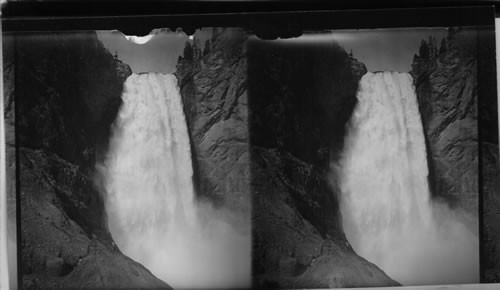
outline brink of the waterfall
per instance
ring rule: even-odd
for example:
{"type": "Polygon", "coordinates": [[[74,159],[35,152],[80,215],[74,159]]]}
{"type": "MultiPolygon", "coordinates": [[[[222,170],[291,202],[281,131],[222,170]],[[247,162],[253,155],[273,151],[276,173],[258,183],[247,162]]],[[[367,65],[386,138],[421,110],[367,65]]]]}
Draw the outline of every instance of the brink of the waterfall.
{"type": "Polygon", "coordinates": [[[126,81],[122,97],[123,102],[114,126],[107,159],[101,170],[104,176],[106,192],[106,207],[110,231],[117,245],[123,253],[142,264],[167,283],[177,288],[208,287],[249,287],[250,275],[250,238],[236,231],[220,210],[215,209],[208,204],[196,201],[193,183],[193,169],[189,133],[177,80],[173,74],[152,73],[132,74],[126,81]]]}
{"type": "Polygon", "coordinates": [[[412,77],[409,73],[387,72],[367,73],[360,81],[357,97],[358,102],[348,125],[343,154],[340,161],[338,173],[341,179],[341,209],[344,219],[343,224],[348,239],[357,253],[380,267],[392,278],[405,285],[470,283],[479,281],[478,236],[455,219],[453,211],[444,205],[437,204],[431,200],[429,191],[427,155],[424,133],[412,77]]]}

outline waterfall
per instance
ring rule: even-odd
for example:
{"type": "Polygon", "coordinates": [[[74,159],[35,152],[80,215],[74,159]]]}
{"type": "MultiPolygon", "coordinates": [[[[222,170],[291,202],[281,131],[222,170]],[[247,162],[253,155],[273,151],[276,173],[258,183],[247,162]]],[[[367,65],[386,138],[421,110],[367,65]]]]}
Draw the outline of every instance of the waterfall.
{"type": "Polygon", "coordinates": [[[479,247],[478,234],[472,232],[456,219],[456,213],[445,206],[433,202],[430,198],[426,147],[420,114],[412,77],[406,73],[387,72],[373,73],[368,72],[361,80],[357,96],[358,101],[348,126],[343,155],[337,166],[342,194],[341,207],[345,232],[354,249],[359,255],[376,264],[392,278],[405,285],[471,283],[479,281],[479,247]]]}
{"type": "Polygon", "coordinates": [[[148,74],[132,75],[126,80],[122,97],[123,102],[114,125],[107,158],[100,170],[105,181],[106,205],[109,229],[117,245],[123,253],[142,264],[158,277],[173,287],[180,288],[205,287],[213,288],[224,287],[246,287],[250,281],[249,244],[250,238],[240,234],[209,205],[200,203],[195,199],[189,134],[183,110],[182,100],[175,76],[170,74],[150,73],[148,74]]]}

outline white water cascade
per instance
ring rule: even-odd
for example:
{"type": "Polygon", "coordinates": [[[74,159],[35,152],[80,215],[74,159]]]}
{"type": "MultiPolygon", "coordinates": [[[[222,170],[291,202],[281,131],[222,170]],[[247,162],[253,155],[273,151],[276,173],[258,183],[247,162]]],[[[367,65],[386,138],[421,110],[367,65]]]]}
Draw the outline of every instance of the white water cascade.
{"type": "Polygon", "coordinates": [[[110,232],[121,251],[146,267],[156,276],[175,288],[194,288],[247,287],[250,282],[250,238],[238,232],[209,205],[196,202],[193,184],[193,172],[189,136],[180,93],[175,76],[170,74],[149,73],[139,75],[133,74],[126,81],[122,97],[123,103],[113,129],[113,133],[106,162],[100,169],[103,177],[106,194],[106,208],[110,232]]]}
{"type": "Polygon", "coordinates": [[[359,255],[376,264],[392,278],[404,285],[471,283],[479,282],[479,247],[478,234],[471,231],[458,221],[456,213],[445,206],[434,203],[430,198],[426,147],[420,114],[412,77],[406,73],[388,72],[372,73],[368,72],[361,80],[357,95],[358,102],[348,126],[343,155],[337,167],[341,182],[341,208],[345,232],[354,249],[359,255]]]}

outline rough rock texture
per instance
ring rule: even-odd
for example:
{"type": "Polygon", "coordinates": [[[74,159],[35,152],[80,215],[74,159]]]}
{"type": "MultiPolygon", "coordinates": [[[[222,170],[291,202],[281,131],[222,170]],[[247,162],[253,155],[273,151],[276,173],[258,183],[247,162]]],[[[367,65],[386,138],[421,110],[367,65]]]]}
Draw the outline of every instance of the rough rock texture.
{"type": "Polygon", "coordinates": [[[482,172],[483,216],[483,238],[482,236],[483,249],[481,261],[484,271],[483,281],[489,283],[500,283],[500,160],[498,143],[482,143],[482,172]]]}
{"type": "Polygon", "coordinates": [[[99,153],[105,152],[110,126],[114,119],[121,103],[121,94],[123,82],[131,72],[128,66],[114,59],[112,55],[106,51],[101,42],[97,40],[95,33],[52,33],[50,34],[34,34],[18,37],[16,48],[16,83],[17,105],[20,113],[18,118],[19,140],[22,147],[50,150],[65,159],[82,167],[92,168],[99,153]]]}
{"type": "Polygon", "coordinates": [[[99,195],[93,188],[92,181],[80,171],[76,165],[72,164],[52,153],[47,153],[42,150],[33,150],[20,148],[21,189],[22,237],[22,258],[23,286],[27,289],[50,288],[81,288],[128,287],[169,288],[166,284],[156,278],[140,264],[123,255],[115,246],[108,232],[88,218],[96,215],[91,200],[99,195]]]}
{"type": "Polygon", "coordinates": [[[17,36],[12,73],[6,79],[10,82],[14,81],[13,91],[9,89],[9,93],[15,92],[17,111],[17,133],[19,149],[20,193],[21,211],[22,263],[23,285],[26,289],[37,288],[58,288],[139,287],[169,288],[167,284],[156,278],[140,264],[124,256],[114,244],[108,231],[103,201],[94,180],[94,164],[106,150],[110,127],[120,106],[123,81],[131,72],[128,66],[115,59],[102,45],[93,32],[66,34],[34,34],[17,36]]]}
{"type": "Polygon", "coordinates": [[[477,31],[473,30],[457,31],[451,28],[447,37],[438,49],[435,39],[431,38],[427,41],[422,41],[419,54],[414,57],[411,73],[414,79],[426,138],[430,175],[431,190],[434,197],[446,200],[449,204],[465,210],[469,215],[470,224],[477,228],[478,198],[478,107],[477,42],[477,31]]]}
{"type": "Polygon", "coordinates": [[[15,144],[15,113],[14,90],[14,45],[13,38],[5,34],[2,39],[3,45],[3,74],[4,106],[4,112],[6,152],[6,166],[7,216],[8,226],[7,231],[8,241],[8,251],[9,283],[11,288],[17,288],[17,248],[16,205],[16,167],[15,144]]]}
{"type": "Polygon", "coordinates": [[[184,105],[184,109],[189,127],[193,156],[193,164],[195,171],[195,181],[198,196],[240,213],[243,219],[249,218],[250,210],[250,185],[249,169],[247,88],[246,77],[247,66],[246,51],[247,35],[240,29],[214,29],[211,41],[207,43],[202,54],[201,49],[196,38],[192,46],[188,41],[184,54],[184,58],[179,59],[176,74],[178,78],[184,105]]]}
{"type": "Polygon", "coordinates": [[[329,171],[330,162],[335,161],[342,149],[345,125],[350,117],[356,101],[357,83],[366,70],[363,64],[350,57],[335,43],[307,45],[294,44],[290,45],[256,40],[249,43],[249,53],[248,68],[253,208],[252,222],[254,238],[253,251],[253,268],[254,282],[256,287],[306,288],[373,286],[398,285],[375,265],[358,256],[347,241],[343,232],[337,196],[339,192],[334,174],[329,171]]]}
{"type": "Polygon", "coordinates": [[[412,70],[417,90],[424,127],[427,138],[427,149],[431,156],[429,164],[433,193],[435,197],[442,198],[450,203],[466,210],[472,218],[470,223],[477,225],[479,180],[482,187],[483,213],[481,262],[483,282],[500,282],[500,168],[498,138],[498,118],[495,63],[491,61],[495,56],[494,30],[483,29],[449,29],[449,34],[438,49],[435,40],[424,41],[421,46],[419,56],[415,56],[412,70]]]}
{"type": "Polygon", "coordinates": [[[496,87],[497,76],[495,63],[491,61],[495,56],[495,34],[493,30],[484,30],[479,32],[479,42],[478,49],[479,63],[478,62],[479,73],[478,78],[480,82],[479,93],[479,117],[481,150],[480,177],[482,188],[482,205],[483,223],[481,261],[483,272],[482,282],[500,282],[500,170],[498,112],[498,105],[496,87]]]}

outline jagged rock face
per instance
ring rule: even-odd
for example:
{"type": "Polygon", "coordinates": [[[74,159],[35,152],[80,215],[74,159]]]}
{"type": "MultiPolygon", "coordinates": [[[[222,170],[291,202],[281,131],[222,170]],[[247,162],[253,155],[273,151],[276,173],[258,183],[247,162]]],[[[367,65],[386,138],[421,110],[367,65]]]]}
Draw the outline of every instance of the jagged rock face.
{"type": "Polygon", "coordinates": [[[244,31],[237,29],[214,29],[209,48],[205,47],[203,53],[195,40],[194,45],[187,44],[191,51],[179,60],[176,74],[178,78],[184,105],[184,109],[189,128],[192,150],[195,181],[198,196],[238,212],[244,217],[249,217],[250,213],[249,171],[247,87],[247,67],[246,48],[247,36],[244,31]]]}
{"type": "MultiPolygon", "coordinates": [[[[13,38],[6,35],[3,39],[3,79],[4,101],[5,138],[6,146],[6,156],[7,168],[6,173],[7,182],[8,212],[9,228],[15,227],[16,209],[15,168],[15,101],[14,88],[15,90],[14,77],[15,72],[14,67],[14,47],[13,38]]],[[[16,235],[15,230],[8,233],[16,235]]]]}
{"type": "Polygon", "coordinates": [[[478,61],[480,86],[479,116],[481,153],[481,167],[480,176],[482,188],[482,199],[483,205],[482,212],[483,216],[482,229],[482,241],[483,249],[481,252],[481,261],[484,275],[481,281],[489,283],[500,282],[500,171],[500,158],[498,118],[498,103],[495,83],[497,79],[496,68],[495,63],[490,61],[495,58],[495,34],[493,30],[479,31],[479,40],[482,42],[478,45],[478,49],[479,63],[478,61]]]}
{"type": "Polygon", "coordinates": [[[55,154],[37,150],[20,148],[20,171],[22,220],[21,224],[22,236],[22,258],[23,288],[28,289],[51,288],[93,288],[116,287],[169,288],[167,284],[154,277],[152,273],[138,263],[123,255],[114,244],[107,230],[93,217],[100,216],[99,209],[92,199],[98,198],[98,194],[93,187],[92,180],[81,172],[76,165],[68,162],[55,154]]]}
{"type": "Polygon", "coordinates": [[[366,71],[365,66],[347,55],[335,42],[323,45],[286,45],[267,42],[255,41],[248,44],[249,68],[248,73],[249,93],[253,209],[253,273],[256,287],[310,288],[372,286],[389,286],[398,284],[375,265],[356,255],[344,235],[339,208],[339,191],[335,175],[329,172],[330,162],[335,161],[342,151],[345,126],[351,115],[356,103],[356,92],[359,79],[366,71]]]}
{"type": "Polygon", "coordinates": [[[64,33],[34,34],[18,37],[16,48],[16,83],[17,105],[20,113],[18,118],[19,140],[20,146],[48,150],[71,162],[88,167],[95,164],[97,149],[104,151],[110,126],[114,119],[121,103],[121,94],[123,82],[131,72],[130,68],[116,60],[112,56],[97,39],[95,33],[64,33]]]}
{"type": "Polygon", "coordinates": [[[486,143],[482,145],[482,174],[483,214],[483,249],[481,259],[484,269],[484,282],[491,283],[496,283],[500,282],[500,195],[500,160],[498,143],[486,143]]]}
{"type": "Polygon", "coordinates": [[[426,140],[429,165],[431,191],[434,197],[441,198],[453,205],[466,210],[475,222],[477,228],[478,196],[478,132],[477,128],[478,116],[478,87],[476,46],[477,42],[477,32],[473,30],[456,31],[450,30],[449,34],[438,50],[435,39],[422,42],[419,55],[415,56],[411,72],[415,83],[426,140]]]}
{"type": "Polygon", "coordinates": [[[355,95],[359,79],[366,73],[366,66],[352,58],[334,42],[314,45],[300,44],[287,45],[271,42],[252,42],[249,47],[249,90],[253,97],[250,102],[252,144],[267,147],[271,147],[287,151],[323,170],[329,167],[330,161],[336,159],[342,148],[346,122],[350,117],[356,102],[355,95]]]}
{"type": "Polygon", "coordinates": [[[17,211],[16,204],[16,165],[15,142],[15,123],[14,78],[14,49],[13,38],[5,34],[2,39],[3,45],[3,74],[4,106],[4,126],[5,134],[6,182],[7,204],[7,241],[9,276],[9,283],[11,288],[17,288],[17,272],[9,269],[17,269],[17,246],[16,215],[17,211]]]}
{"type": "MultiPolygon", "coordinates": [[[[147,269],[122,254],[114,244],[108,230],[103,202],[94,180],[94,164],[100,153],[106,151],[110,127],[121,103],[121,93],[123,82],[131,72],[128,66],[115,59],[106,51],[93,32],[68,34],[35,34],[16,37],[14,61],[7,61],[13,67],[7,71],[8,95],[15,93],[17,112],[17,125],[19,156],[21,218],[22,272],[24,289],[53,288],[146,287],[169,288],[167,284],[154,277],[147,269]]],[[[7,115],[13,114],[14,103],[10,102],[15,97],[6,95],[9,105],[7,115]]]]}
{"type": "Polygon", "coordinates": [[[268,149],[252,146],[252,165],[253,217],[253,264],[254,286],[262,288],[325,288],[374,286],[393,286],[399,284],[387,276],[381,269],[356,254],[337,225],[329,224],[328,221],[340,217],[335,216],[338,210],[335,206],[336,198],[322,174],[313,169],[313,166],[287,153],[274,149],[268,149]],[[315,215],[314,210],[320,213],[315,215]]]}

